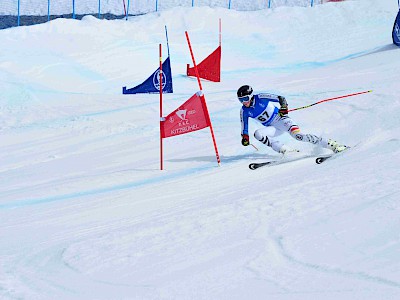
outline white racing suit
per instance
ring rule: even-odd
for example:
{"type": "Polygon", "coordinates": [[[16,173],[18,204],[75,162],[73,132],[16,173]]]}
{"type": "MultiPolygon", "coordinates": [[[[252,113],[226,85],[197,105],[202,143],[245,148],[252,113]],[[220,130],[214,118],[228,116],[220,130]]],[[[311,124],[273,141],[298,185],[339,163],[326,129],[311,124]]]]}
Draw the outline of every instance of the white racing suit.
{"type": "Polygon", "coordinates": [[[278,112],[279,110],[279,100],[277,95],[269,94],[256,94],[250,107],[242,106],[240,114],[241,118],[242,131],[242,135],[247,134],[248,136],[248,121],[249,117],[253,118],[264,126],[254,132],[255,138],[266,145],[270,147],[277,152],[282,152],[283,143],[275,138],[286,132],[287,132],[294,138],[299,141],[312,143],[333,150],[333,146],[329,143],[331,140],[311,134],[302,133],[294,121],[289,116],[280,116],[278,112]]]}

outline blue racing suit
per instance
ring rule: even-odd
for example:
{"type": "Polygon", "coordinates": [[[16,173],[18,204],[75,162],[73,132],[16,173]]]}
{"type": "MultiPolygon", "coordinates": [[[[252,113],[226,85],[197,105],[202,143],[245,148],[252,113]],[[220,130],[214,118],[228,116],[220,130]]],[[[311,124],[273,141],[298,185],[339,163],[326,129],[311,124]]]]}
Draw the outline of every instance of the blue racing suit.
{"type": "Polygon", "coordinates": [[[277,115],[280,107],[279,102],[278,95],[263,93],[259,94],[255,94],[252,106],[248,107],[242,106],[240,113],[241,119],[242,134],[248,134],[248,117],[252,118],[256,120],[265,126],[269,126],[277,115]]]}

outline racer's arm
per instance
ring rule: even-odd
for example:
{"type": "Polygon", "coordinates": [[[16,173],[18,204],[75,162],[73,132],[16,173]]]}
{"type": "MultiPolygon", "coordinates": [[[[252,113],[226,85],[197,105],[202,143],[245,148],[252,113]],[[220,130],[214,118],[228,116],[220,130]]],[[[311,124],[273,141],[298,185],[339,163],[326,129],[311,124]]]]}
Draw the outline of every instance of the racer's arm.
{"type": "Polygon", "coordinates": [[[243,146],[247,146],[250,144],[248,132],[248,116],[243,109],[240,110],[241,128],[241,135],[242,139],[241,142],[243,146]]]}

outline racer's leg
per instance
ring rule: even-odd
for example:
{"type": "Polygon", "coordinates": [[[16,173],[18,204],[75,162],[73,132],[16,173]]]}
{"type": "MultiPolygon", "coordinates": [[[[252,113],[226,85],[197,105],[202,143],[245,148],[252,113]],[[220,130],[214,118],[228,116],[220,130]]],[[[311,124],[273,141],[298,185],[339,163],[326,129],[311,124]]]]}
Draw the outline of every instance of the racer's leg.
{"type": "Polygon", "coordinates": [[[335,152],[339,152],[344,150],[347,146],[342,145],[331,139],[323,138],[325,137],[320,137],[314,134],[308,133],[302,133],[298,125],[288,116],[283,116],[285,117],[279,118],[275,121],[273,125],[279,130],[288,132],[293,138],[299,141],[313,143],[311,144],[319,145],[324,148],[330,149],[335,152]]]}
{"type": "Polygon", "coordinates": [[[281,152],[280,151],[283,145],[283,143],[279,141],[279,140],[274,137],[276,137],[284,133],[284,131],[282,131],[272,126],[268,126],[259,129],[254,132],[254,137],[262,143],[272,148],[272,149],[277,152],[281,152]]]}

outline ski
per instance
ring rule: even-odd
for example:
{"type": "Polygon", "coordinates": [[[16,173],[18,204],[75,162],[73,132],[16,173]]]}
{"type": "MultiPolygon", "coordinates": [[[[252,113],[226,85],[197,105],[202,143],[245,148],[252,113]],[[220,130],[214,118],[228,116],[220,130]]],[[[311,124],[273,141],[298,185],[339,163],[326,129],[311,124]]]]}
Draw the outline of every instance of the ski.
{"type": "Polygon", "coordinates": [[[270,165],[277,162],[278,161],[266,161],[268,162],[257,163],[253,163],[249,164],[249,168],[252,170],[254,170],[261,167],[268,165],[270,165]]]}
{"type": "MultiPolygon", "coordinates": [[[[338,157],[339,156],[348,151],[351,147],[348,147],[345,150],[338,153],[328,154],[326,154],[322,156],[318,156],[310,154],[305,155],[298,157],[284,157],[280,159],[271,159],[273,160],[257,163],[251,163],[250,162],[249,167],[251,170],[255,170],[261,167],[268,166],[277,165],[291,162],[314,157],[317,164],[320,164],[329,159],[338,157]]],[[[355,146],[352,147],[353,149],[355,146]]]]}
{"type": "Polygon", "coordinates": [[[317,157],[315,161],[317,164],[321,164],[322,163],[333,156],[334,155],[328,155],[330,156],[325,156],[317,157]]]}
{"type": "MultiPolygon", "coordinates": [[[[341,156],[343,153],[348,152],[349,149],[351,149],[351,147],[347,147],[347,148],[340,152],[331,154],[329,155],[321,156],[316,158],[315,162],[318,164],[320,164],[324,162],[329,159],[334,158],[338,157],[336,156],[341,156]]],[[[355,147],[354,145],[353,149],[355,147]]]]}
{"type": "Polygon", "coordinates": [[[286,157],[279,159],[272,160],[258,163],[251,163],[250,162],[249,167],[251,170],[255,170],[261,167],[268,166],[277,165],[292,162],[308,158],[313,157],[312,155],[302,155],[304,156],[296,157],[286,157]]]}

